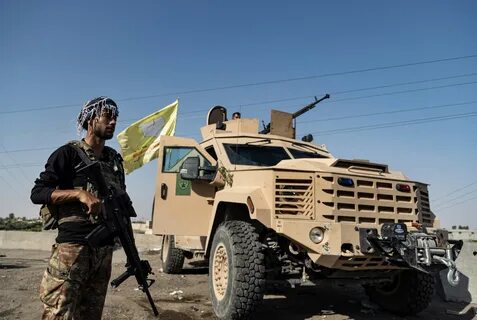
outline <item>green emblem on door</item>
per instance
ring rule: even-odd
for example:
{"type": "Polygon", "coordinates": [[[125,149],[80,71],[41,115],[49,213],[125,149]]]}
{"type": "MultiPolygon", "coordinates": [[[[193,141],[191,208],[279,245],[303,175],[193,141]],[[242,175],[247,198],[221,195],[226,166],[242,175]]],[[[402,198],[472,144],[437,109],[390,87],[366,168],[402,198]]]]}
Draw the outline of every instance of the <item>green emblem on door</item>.
{"type": "Polygon", "coordinates": [[[190,195],[191,193],[191,181],[185,180],[181,178],[180,173],[177,174],[176,183],[176,195],[190,195]]]}

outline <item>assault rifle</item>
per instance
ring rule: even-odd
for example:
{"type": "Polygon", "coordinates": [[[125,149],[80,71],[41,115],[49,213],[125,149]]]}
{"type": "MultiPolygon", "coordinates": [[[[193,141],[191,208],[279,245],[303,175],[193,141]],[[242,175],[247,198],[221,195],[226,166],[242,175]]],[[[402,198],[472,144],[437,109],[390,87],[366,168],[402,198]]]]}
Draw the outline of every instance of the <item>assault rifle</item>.
{"type": "MultiPolygon", "coordinates": [[[[148,274],[153,274],[152,269],[148,261],[140,259],[137,248],[135,244],[130,218],[137,216],[130,199],[127,193],[122,190],[116,190],[112,186],[108,186],[104,178],[99,169],[100,165],[98,162],[94,162],[90,160],[84,168],[90,171],[94,176],[99,185],[99,192],[102,199],[102,223],[95,228],[91,233],[86,236],[86,239],[92,247],[96,247],[109,241],[115,237],[118,237],[127,257],[126,271],[110,282],[114,289],[131,276],[135,276],[140,289],[145,293],[155,316],[159,314],[148,288],[156,281],[153,279],[148,279],[148,274]]],[[[85,154],[81,150],[80,155],[85,154]]],[[[83,161],[88,161],[84,158],[83,161]]]]}

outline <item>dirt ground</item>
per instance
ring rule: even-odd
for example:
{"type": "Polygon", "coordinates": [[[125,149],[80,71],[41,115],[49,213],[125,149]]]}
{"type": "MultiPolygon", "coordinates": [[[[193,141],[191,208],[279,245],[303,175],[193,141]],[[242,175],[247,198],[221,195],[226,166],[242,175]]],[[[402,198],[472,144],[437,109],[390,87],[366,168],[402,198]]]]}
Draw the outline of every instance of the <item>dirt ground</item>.
{"type": "MultiPolygon", "coordinates": [[[[337,286],[332,283],[324,283],[319,286],[284,290],[278,294],[267,294],[263,303],[254,315],[255,319],[329,319],[333,320],[350,319],[408,319],[449,320],[472,319],[473,315],[469,313],[463,316],[446,315],[446,309],[460,310],[466,305],[454,303],[445,303],[436,294],[430,307],[417,316],[405,318],[395,316],[379,309],[369,303],[360,286],[337,286]]],[[[156,282],[150,289],[159,312],[159,319],[176,320],[201,319],[215,319],[209,298],[207,282],[207,268],[194,263],[186,265],[182,275],[168,275],[161,272],[160,256],[157,252],[142,253],[142,258],[149,260],[154,270],[156,282]]],[[[40,279],[49,257],[49,252],[21,250],[0,250],[0,319],[40,319],[42,307],[37,295],[40,279]]],[[[102,319],[156,319],[153,315],[144,293],[136,289],[135,279],[130,278],[118,288],[109,290],[102,319]]],[[[121,253],[115,253],[113,269],[113,278],[124,271],[121,253]]]]}

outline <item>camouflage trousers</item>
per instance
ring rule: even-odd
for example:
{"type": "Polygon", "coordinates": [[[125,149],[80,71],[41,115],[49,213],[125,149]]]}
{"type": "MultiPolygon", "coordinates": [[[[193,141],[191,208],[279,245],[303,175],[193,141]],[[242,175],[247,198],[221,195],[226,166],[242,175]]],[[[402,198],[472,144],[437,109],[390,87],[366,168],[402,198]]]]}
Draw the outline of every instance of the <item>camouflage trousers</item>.
{"type": "Polygon", "coordinates": [[[113,248],[109,246],[98,248],[92,248],[85,245],[69,243],[61,243],[53,245],[51,257],[47,268],[43,276],[40,287],[40,298],[44,305],[43,319],[85,319],[92,320],[101,318],[111,272],[112,254],[113,248]]]}

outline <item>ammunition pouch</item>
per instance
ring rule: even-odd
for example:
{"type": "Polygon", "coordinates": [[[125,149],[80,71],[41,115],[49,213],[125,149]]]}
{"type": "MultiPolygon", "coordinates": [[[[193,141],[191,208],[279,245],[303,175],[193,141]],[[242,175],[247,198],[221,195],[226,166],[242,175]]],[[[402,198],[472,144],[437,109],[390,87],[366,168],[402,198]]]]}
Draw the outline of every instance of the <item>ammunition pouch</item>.
{"type": "Polygon", "coordinates": [[[42,205],[40,209],[40,218],[42,219],[43,225],[43,230],[53,230],[57,228],[59,224],[66,222],[79,221],[89,221],[95,223],[92,219],[88,217],[84,208],[80,203],[66,203],[57,205],[47,204],[42,205]]]}
{"type": "Polygon", "coordinates": [[[40,209],[40,210],[39,214],[43,224],[43,230],[52,230],[57,228],[59,223],[58,216],[59,218],[58,211],[58,210],[56,206],[52,205],[43,204],[40,209]]]}

